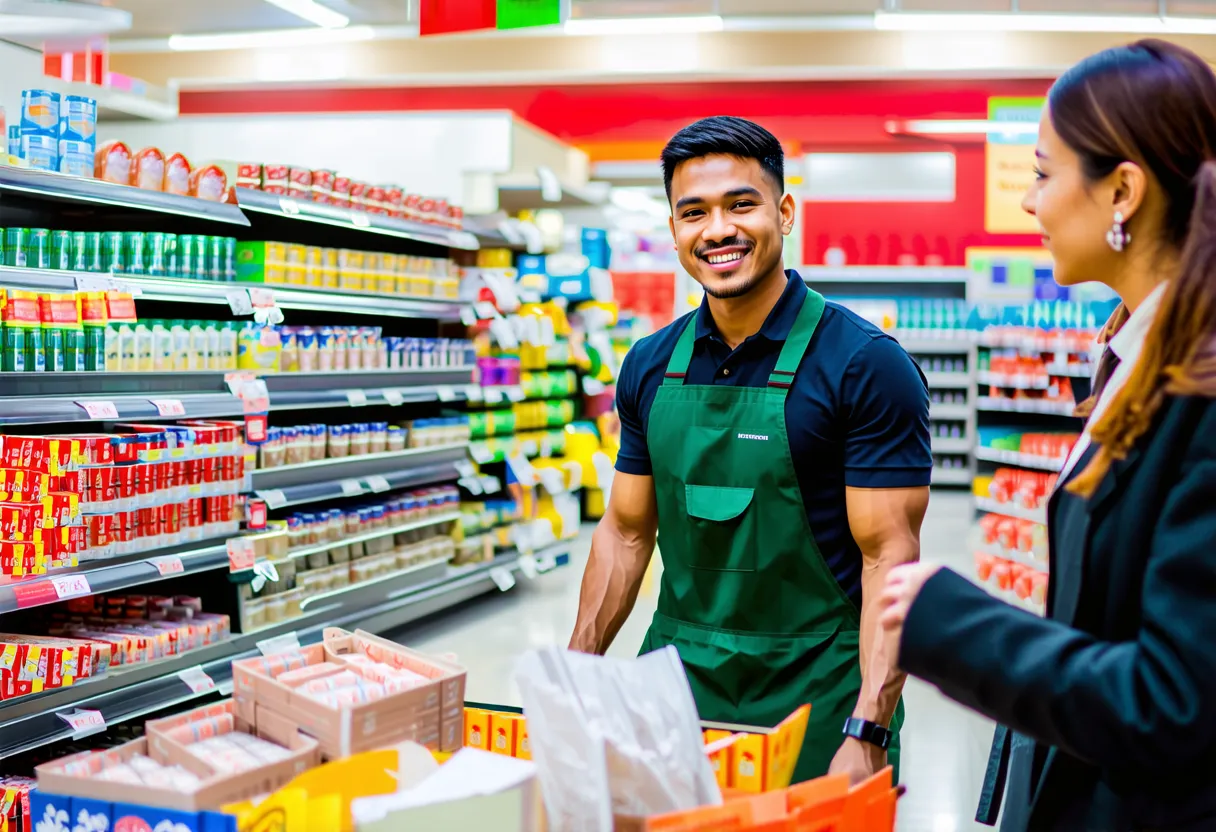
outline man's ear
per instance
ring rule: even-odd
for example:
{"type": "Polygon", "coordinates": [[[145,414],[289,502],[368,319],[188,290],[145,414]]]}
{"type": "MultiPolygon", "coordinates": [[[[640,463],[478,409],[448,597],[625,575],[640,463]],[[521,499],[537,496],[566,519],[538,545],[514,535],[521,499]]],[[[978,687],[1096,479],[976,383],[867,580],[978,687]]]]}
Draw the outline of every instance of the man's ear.
{"type": "Polygon", "coordinates": [[[793,231],[796,220],[796,203],[792,194],[786,193],[782,198],[780,205],[781,222],[783,235],[790,235],[793,231]]]}

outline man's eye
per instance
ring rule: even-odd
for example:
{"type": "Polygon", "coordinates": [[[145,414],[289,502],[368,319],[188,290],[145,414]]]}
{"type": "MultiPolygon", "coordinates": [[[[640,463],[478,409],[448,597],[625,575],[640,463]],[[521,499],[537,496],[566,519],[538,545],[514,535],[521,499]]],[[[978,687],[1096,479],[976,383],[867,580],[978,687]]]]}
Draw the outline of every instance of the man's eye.
{"type": "Polygon", "coordinates": [[[754,206],[754,202],[743,200],[735,203],[732,207],[733,210],[744,208],[749,208],[754,206]]]}
{"type": "Polygon", "coordinates": [[[687,211],[681,216],[686,219],[695,218],[702,215],[703,211],[696,209],[691,210],[687,211]]]}

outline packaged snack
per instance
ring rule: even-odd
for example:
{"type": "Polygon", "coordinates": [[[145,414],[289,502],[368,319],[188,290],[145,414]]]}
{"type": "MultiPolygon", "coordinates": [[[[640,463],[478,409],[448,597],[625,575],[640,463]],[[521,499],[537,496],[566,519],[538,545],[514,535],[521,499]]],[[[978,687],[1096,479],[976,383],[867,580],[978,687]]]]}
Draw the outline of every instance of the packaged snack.
{"type": "Polygon", "coordinates": [[[100,145],[97,149],[95,156],[95,169],[94,174],[96,178],[120,184],[129,184],[131,180],[132,154],[129,147],[121,141],[111,140],[100,145]]]}
{"type": "Polygon", "coordinates": [[[227,187],[227,177],[222,169],[215,165],[203,165],[191,172],[188,177],[189,189],[189,195],[203,199],[218,202],[223,201],[227,187]]]}
{"type": "Polygon", "coordinates": [[[164,178],[162,188],[165,192],[180,195],[189,195],[191,166],[187,158],[182,153],[172,153],[165,160],[164,178]]]}
{"type": "Polygon", "coordinates": [[[140,150],[133,156],[130,177],[130,184],[141,189],[159,191],[163,189],[166,175],[166,164],[163,152],[155,147],[148,147],[140,150]]]}

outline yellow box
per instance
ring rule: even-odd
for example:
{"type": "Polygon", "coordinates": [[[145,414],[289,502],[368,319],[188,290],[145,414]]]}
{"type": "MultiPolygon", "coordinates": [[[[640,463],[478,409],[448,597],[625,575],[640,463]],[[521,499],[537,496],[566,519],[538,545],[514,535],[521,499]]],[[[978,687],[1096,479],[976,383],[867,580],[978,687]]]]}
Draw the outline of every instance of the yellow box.
{"type": "Polygon", "coordinates": [[[339,288],[339,273],[336,266],[325,265],[322,269],[322,286],[330,288],[339,288]]]}
{"type": "Polygon", "coordinates": [[[493,713],[490,720],[490,732],[491,742],[489,750],[494,753],[506,756],[514,756],[516,744],[516,736],[519,720],[513,714],[493,713]]]}
{"type": "Polygon", "coordinates": [[[489,750],[492,715],[486,711],[478,709],[465,709],[465,746],[485,751],[489,750]]]}
{"type": "Polygon", "coordinates": [[[732,748],[729,783],[729,787],[751,793],[760,793],[765,791],[766,778],[768,771],[768,736],[760,734],[748,734],[735,742],[732,748]]]}
{"type": "Polygon", "coordinates": [[[304,265],[306,262],[306,253],[307,247],[299,244],[288,244],[286,247],[286,262],[290,265],[304,265]]]}
{"type": "Polygon", "coordinates": [[[394,294],[396,290],[396,276],[388,272],[381,271],[377,275],[377,291],[383,294],[394,294]]]}
{"type": "Polygon", "coordinates": [[[513,756],[520,759],[532,760],[532,756],[526,719],[522,715],[517,719],[516,742],[515,751],[513,756]]]}
{"type": "Polygon", "coordinates": [[[301,264],[289,264],[286,268],[286,282],[291,285],[305,285],[305,267],[301,264]]]}
{"type": "MultiPolygon", "coordinates": [[[[731,770],[731,748],[728,746],[709,757],[717,781],[720,788],[728,788],[731,770]]],[[[719,730],[706,730],[703,735],[706,746],[732,735],[729,731],[719,730]]]]}

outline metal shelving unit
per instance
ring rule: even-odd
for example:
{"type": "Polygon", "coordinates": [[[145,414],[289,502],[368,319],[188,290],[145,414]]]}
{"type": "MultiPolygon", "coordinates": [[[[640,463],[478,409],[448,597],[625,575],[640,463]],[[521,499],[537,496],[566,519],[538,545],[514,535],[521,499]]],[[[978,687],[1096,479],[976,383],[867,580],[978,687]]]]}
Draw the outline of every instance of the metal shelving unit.
{"type": "Polygon", "coordinates": [[[1002,503],[986,497],[976,497],[976,507],[982,511],[1030,521],[1046,525],[1046,507],[1026,508],[1013,503],[1002,503]]]}
{"type": "MultiPolygon", "coordinates": [[[[124,722],[209,695],[195,692],[178,676],[184,670],[198,666],[215,681],[218,692],[226,696],[231,690],[231,661],[259,655],[257,642],[293,631],[303,645],[320,642],[324,627],[362,628],[376,632],[389,631],[496,589],[503,573],[519,573],[521,552],[511,551],[496,557],[492,563],[446,568],[438,575],[419,579],[421,571],[395,579],[371,581],[351,586],[347,592],[293,620],[277,623],[252,633],[234,635],[230,640],[153,663],[135,665],[68,687],[16,699],[0,705],[0,759],[71,738],[72,732],[58,715],[79,708],[99,710],[110,725],[124,722]]],[[[538,559],[548,555],[561,567],[569,563],[569,544],[564,541],[536,554],[538,559]]]]}
{"type": "Polygon", "coordinates": [[[976,459],[1055,473],[1062,469],[1065,460],[1001,450],[981,445],[975,448],[976,459]]]}
{"type": "Polygon", "coordinates": [[[973,478],[973,474],[970,468],[953,468],[933,467],[931,484],[947,486],[969,486],[973,478]]]}

